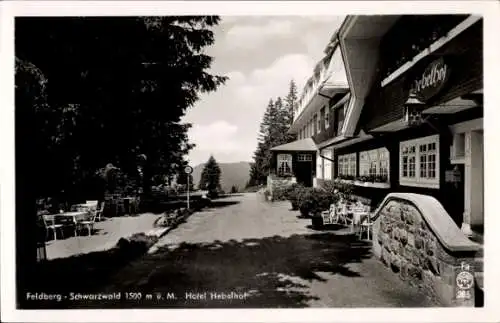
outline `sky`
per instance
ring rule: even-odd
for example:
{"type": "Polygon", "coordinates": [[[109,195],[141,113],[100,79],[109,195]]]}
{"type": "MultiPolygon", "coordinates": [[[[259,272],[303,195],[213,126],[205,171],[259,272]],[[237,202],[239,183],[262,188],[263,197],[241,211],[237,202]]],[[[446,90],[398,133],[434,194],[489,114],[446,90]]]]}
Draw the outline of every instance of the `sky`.
{"type": "Polygon", "coordinates": [[[215,92],[201,95],[200,99],[187,113],[183,121],[194,124],[188,134],[191,143],[197,144],[190,153],[188,159],[192,165],[204,164],[212,154],[219,163],[246,161],[251,161],[257,146],[257,138],[260,124],[269,100],[279,96],[284,97],[288,92],[290,80],[295,79],[300,93],[305,82],[312,74],[314,66],[324,55],[324,50],[332,36],[343,20],[343,16],[227,16],[222,18],[220,23],[215,29],[215,43],[205,52],[214,58],[210,73],[228,76],[229,80],[215,92]]]}

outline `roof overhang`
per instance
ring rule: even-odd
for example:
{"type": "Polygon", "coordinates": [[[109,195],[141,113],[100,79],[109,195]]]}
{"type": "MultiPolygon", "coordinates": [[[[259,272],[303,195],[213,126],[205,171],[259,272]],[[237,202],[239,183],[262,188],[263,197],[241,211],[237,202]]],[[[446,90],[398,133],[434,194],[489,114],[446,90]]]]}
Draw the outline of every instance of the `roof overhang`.
{"type": "Polygon", "coordinates": [[[358,136],[352,137],[341,136],[331,139],[333,140],[326,141],[318,146],[319,149],[334,148],[341,148],[345,147],[361,142],[375,138],[374,137],[374,136],[370,134],[366,134],[365,132],[361,130],[358,136]]]}
{"type": "Polygon", "coordinates": [[[304,138],[306,139],[297,140],[290,143],[285,144],[274,147],[270,149],[270,151],[281,152],[307,152],[305,151],[311,152],[315,152],[317,151],[317,147],[312,138],[304,138]]]}
{"type": "Polygon", "coordinates": [[[394,132],[409,128],[409,125],[407,121],[403,118],[384,124],[374,129],[370,130],[370,133],[387,132],[394,132]]]}
{"type": "Polygon", "coordinates": [[[453,114],[462,111],[482,106],[478,104],[477,100],[469,99],[464,99],[463,97],[459,97],[444,103],[426,109],[422,111],[422,113],[429,114],[453,114]]]}

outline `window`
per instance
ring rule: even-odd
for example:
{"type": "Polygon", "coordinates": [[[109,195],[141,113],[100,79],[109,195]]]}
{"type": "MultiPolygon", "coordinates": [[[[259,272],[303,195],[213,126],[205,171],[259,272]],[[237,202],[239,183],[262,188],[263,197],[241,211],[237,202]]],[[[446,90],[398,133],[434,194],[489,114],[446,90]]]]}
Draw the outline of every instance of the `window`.
{"type": "Polygon", "coordinates": [[[338,175],[341,177],[350,177],[354,178],[356,175],[356,153],[346,155],[342,155],[338,157],[338,175]]]}
{"type": "Polygon", "coordinates": [[[341,107],[335,110],[335,115],[336,113],[335,119],[336,125],[335,134],[336,136],[341,134],[344,121],[344,106],[341,107]]]}
{"type": "Polygon", "coordinates": [[[376,176],[388,179],[389,171],[389,151],[385,148],[380,148],[372,150],[360,152],[360,176],[376,176]]]}
{"type": "Polygon", "coordinates": [[[319,133],[322,129],[324,125],[325,113],[325,108],[323,108],[325,107],[321,108],[320,113],[320,117],[318,119],[318,131],[319,133]]]}
{"type": "Polygon", "coordinates": [[[310,154],[299,154],[298,157],[298,161],[301,162],[312,161],[312,155],[310,154]]]}
{"type": "Polygon", "coordinates": [[[317,134],[318,132],[319,134],[319,130],[317,126],[319,125],[318,120],[318,114],[315,114],[313,120],[313,135],[317,134]]]}
{"type": "Polygon", "coordinates": [[[325,129],[328,129],[329,127],[329,121],[330,123],[329,116],[329,110],[326,106],[325,109],[325,115],[324,119],[325,129]]]}
{"type": "Polygon", "coordinates": [[[400,143],[400,185],[439,188],[439,136],[437,135],[421,138],[400,143]]]}
{"type": "Polygon", "coordinates": [[[290,154],[278,154],[277,157],[277,165],[278,167],[277,171],[279,176],[284,176],[293,174],[292,173],[292,155],[290,154]]]}

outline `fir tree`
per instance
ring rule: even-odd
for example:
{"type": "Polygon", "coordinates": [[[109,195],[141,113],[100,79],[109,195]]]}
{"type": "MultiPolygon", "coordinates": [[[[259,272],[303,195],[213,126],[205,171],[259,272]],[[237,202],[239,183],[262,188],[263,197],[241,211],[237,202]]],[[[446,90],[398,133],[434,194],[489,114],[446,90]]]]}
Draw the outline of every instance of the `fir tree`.
{"type": "Polygon", "coordinates": [[[211,195],[217,192],[220,187],[220,181],[221,171],[219,166],[217,162],[213,156],[212,155],[204,166],[200,179],[199,188],[204,190],[208,190],[211,195]]]}
{"type": "Polygon", "coordinates": [[[274,100],[270,99],[261,123],[258,139],[258,145],[254,155],[254,161],[251,166],[250,173],[250,179],[249,184],[254,185],[264,184],[270,171],[272,156],[271,148],[277,146],[291,142],[295,140],[296,136],[288,133],[290,127],[293,122],[293,116],[297,100],[297,88],[295,82],[291,79],[288,93],[285,99],[278,97],[274,100]]]}

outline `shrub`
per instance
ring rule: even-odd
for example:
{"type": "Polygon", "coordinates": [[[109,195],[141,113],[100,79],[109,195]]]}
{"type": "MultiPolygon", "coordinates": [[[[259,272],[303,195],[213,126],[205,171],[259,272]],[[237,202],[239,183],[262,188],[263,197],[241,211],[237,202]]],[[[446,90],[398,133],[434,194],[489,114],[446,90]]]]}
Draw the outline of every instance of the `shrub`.
{"type": "Polygon", "coordinates": [[[341,197],[346,200],[350,200],[351,198],[352,192],[353,194],[354,185],[350,183],[346,183],[339,180],[329,181],[331,182],[327,185],[331,191],[332,188],[337,191],[337,192],[340,196],[341,197]]]}
{"type": "Polygon", "coordinates": [[[272,195],[273,201],[282,201],[287,200],[287,192],[289,188],[292,185],[279,185],[281,186],[277,186],[273,187],[273,191],[272,195]]]}
{"type": "Polygon", "coordinates": [[[328,209],[330,205],[337,202],[340,196],[336,193],[331,193],[323,189],[317,188],[306,188],[300,196],[299,201],[299,208],[301,211],[302,215],[306,216],[310,214],[315,214],[324,210],[328,209]]]}
{"type": "Polygon", "coordinates": [[[300,205],[300,199],[306,188],[303,185],[295,183],[288,187],[285,193],[286,195],[286,199],[287,199],[291,202],[293,211],[294,210],[298,210],[300,205]]]}
{"type": "Polygon", "coordinates": [[[268,200],[270,195],[270,191],[267,189],[265,189],[264,192],[264,196],[266,200],[268,200]]]}

